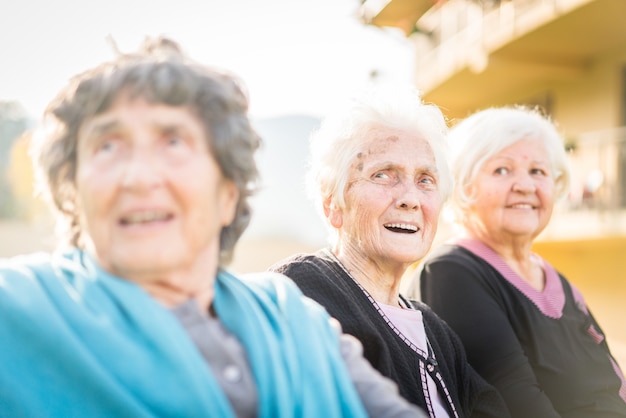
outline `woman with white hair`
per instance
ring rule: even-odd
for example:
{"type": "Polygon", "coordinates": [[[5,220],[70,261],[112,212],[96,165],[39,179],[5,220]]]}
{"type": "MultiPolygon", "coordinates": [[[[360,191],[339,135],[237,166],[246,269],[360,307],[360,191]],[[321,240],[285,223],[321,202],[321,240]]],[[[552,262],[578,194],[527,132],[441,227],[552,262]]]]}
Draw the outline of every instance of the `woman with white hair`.
{"type": "Polygon", "coordinates": [[[459,338],[424,304],[403,297],[400,293],[401,280],[408,267],[427,253],[435,236],[440,210],[452,187],[451,175],[446,164],[445,139],[447,128],[443,115],[436,106],[424,104],[412,89],[403,90],[375,91],[354,100],[346,111],[326,119],[311,140],[310,185],[332,233],[331,246],[313,254],[298,254],[271,267],[291,277],[306,295],[321,303],[342,325],[344,331],[357,337],[363,343],[365,356],[376,369],[396,382],[402,395],[428,412],[430,417],[504,417],[508,414],[501,398],[468,364],[459,338]]]}
{"type": "Polygon", "coordinates": [[[619,367],[611,355],[602,331],[587,306],[580,292],[547,262],[532,251],[533,242],[549,222],[556,200],[567,192],[570,177],[562,138],[551,121],[534,110],[518,107],[504,107],[480,111],[454,126],[449,136],[452,149],[452,169],[455,180],[452,202],[464,234],[433,252],[425,262],[421,274],[421,297],[461,336],[471,365],[501,392],[513,417],[626,417],[626,385],[619,367]]]}

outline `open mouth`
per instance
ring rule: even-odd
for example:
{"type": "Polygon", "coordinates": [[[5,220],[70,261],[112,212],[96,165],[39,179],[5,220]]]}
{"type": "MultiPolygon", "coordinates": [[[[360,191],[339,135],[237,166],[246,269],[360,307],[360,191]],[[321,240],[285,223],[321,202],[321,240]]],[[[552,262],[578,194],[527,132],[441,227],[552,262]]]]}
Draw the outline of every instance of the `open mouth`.
{"type": "Polygon", "coordinates": [[[534,206],[530,204],[515,204],[508,206],[509,208],[516,209],[535,209],[535,206],[534,206]]]}
{"type": "Polygon", "coordinates": [[[385,224],[384,227],[388,230],[393,232],[410,234],[415,233],[419,230],[418,229],[415,225],[399,223],[394,223],[392,224],[385,224]]]}
{"type": "Polygon", "coordinates": [[[138,212],[130,214],[123,216],[120,220],[120,224],[124,226],[141,225],[156,222],[160,222],[167,221],[173,218],[173,215],[166,212],[151,211],[147,212],[138,212]]]}

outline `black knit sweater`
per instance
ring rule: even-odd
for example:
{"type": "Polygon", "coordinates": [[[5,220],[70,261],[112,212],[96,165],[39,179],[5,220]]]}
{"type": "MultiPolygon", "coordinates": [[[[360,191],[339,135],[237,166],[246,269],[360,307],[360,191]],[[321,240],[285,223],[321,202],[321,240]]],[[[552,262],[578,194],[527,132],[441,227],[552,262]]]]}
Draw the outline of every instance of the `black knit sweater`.
{"type": "MultiPolygon", "coordinates": [[[[365,356],[377,370],[397,383],[401,395],[411,402],[429,411],[428,391],[423,389],[422,380],[426,364],[425,359],[409,346],[392,328],[367,294],[345,271],[332,255],[325,249],[314,254],[293,256],[272,266],[271,270],[282,273],[294,280],[305,294],[325,306],[331,316],[339,320],[345,332],[358,338],[363,344],[365,356]]],[[[451,417],[508,417],[509,413],[502,399],[495,389],[484,381],[468,364],[462,344],[454,332],[427,306],[417,301],[410,301],[414,308],[422,312],[426,335],[431,344],[438,363],[434,380],[442,380],[449,395],[442,394],[442,398],[448,403],[447,408],[451,417]]]]}
{"type": "MultiPolygon", "coordinates": [[[[500,267],[507,264],[498,257],[492,262],[459,245],[443,245],[429,256],[421,273],[421,296],[457,333],[464,343],[469,361],[480,374],[500,391],[514,417],[545,417],[591,418],[626,417],[626,404],[619,394],[621,382],[612,363],[611,353],[599,325],[589,310],[585,313],[584,301],[576,300],[569,282],[562,276],[557,276],[559,293],[564,294],[564,303],[559,317],[552,317],[542,312],[538,305],[515,286],[492,263],[499,262],[500,267]]],[[[557,300],[556,294],[550,295],[547,288],[542,293],[548,300],[557,300]]],[[[507,268],[509,278],[513,280],[515,273],[507,268]]]]}

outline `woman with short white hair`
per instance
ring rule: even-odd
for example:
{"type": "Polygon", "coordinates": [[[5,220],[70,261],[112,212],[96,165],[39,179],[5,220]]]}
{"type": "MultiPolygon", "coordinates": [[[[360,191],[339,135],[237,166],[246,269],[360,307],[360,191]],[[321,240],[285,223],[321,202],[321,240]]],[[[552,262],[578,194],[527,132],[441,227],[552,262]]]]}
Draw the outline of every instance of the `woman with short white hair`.
{"type": "Polygon", "coordinates": [[[533,242],[549,222],[556,201],[567,193],[570,177],[563,141],[554,124],[536,110],[520,107],[504,107],[483,110],[465,119],[452,129],[449,138],[453,152],[451,165],[456,182],[452,202],[463,231],[461,235],[432,253],[425,262],[421,274],[421,296],[460,336],[465,346],[469,361],[480,374],[500,391],[514,417],[626,417],[626,385],[621,371],[612,356],[601,328],[589,310],[581,293],[546,261],[532,251],[533,242]]]}
{"type": "Polygon", "coordinates": [[[400,294],[401,280],[408,267],[427,253],[435,236],[440,210],[451,190],[452,180],[446,161],[446,121],[437,106],[424,103],[413,89],[374,90],[355,98],[344,111],[329,116],[311,139],[310,189],[331,231],[331,246],[313,254],[298,254],[274,265],[272,269],[291,277],[307,295],[319,302],[342,324],[344,331],[357,337],[362,342],[366,358],[384,375],[395,381],[403,397],[427,411],[430,417],[507,417],[507,411],[499,395],[468,365],[458,337],[424,304],[406,298],[400,294]]]}

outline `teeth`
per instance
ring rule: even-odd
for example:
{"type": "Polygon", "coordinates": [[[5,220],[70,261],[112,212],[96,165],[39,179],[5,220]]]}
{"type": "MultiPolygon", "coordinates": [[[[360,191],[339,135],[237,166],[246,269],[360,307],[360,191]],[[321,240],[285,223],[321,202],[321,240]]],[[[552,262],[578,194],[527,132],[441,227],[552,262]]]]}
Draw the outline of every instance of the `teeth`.
{"type": "Polygon", "coordinates": [[[122,222],[127,224],[142,223],[161,220],[168,218],[168,214],[164,212],[138,212],[125,216],[122,220],[122,222]]]}
{"type": "Polygon", "coordinates": [[[413,225],[407,224],[396,223],[392,224],[386,224],[385,226],[389,228],[401,229],[413,231],[417,231],[417,227],[413,225]]]}
{"type": "Polygon", "coordinates": [[[532,209],[532,205],[528,204],[514,204],[516,205],[511,205],[512,208],[525,209],[532,209]]]}

